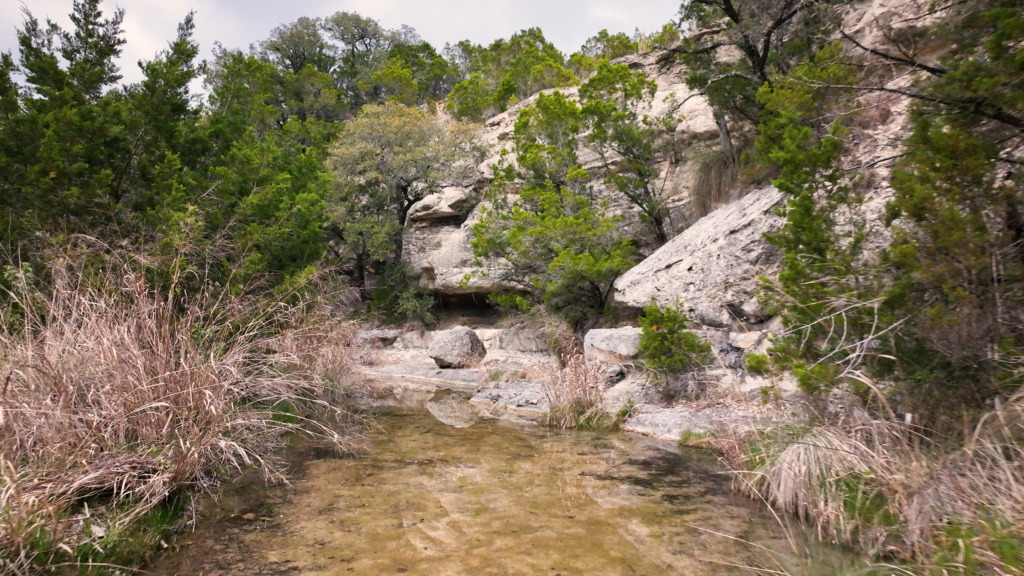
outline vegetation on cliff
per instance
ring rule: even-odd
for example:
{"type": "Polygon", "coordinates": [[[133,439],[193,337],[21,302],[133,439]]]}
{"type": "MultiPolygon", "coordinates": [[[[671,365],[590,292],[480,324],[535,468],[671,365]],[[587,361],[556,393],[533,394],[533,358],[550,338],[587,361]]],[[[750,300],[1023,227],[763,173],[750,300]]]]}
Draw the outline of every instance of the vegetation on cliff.
{"type": "MultiPolygon", "coordinates": [[[[675,148],[676,116],[651,116],[656,84],[642,73],[608,60],[644,49],[646,38],[600,32],[568,58],[533,28],[483,47],[465,41],[438,51],[406,26],[393,30],[348,11],[284,24],[248,51],[217,47],[213,60],[199,63],[190,14],[164,52],[141,64],[144,80],[124,86],[114,62],[123,45],[123,10],[104,16],[98,0],[74,2],[71,31],[28,15],[18,34],[19,54],[0,56],[0,568],[23,572],[43,566],[117,560],[118,538],[140,518],[189,489],[208,487],[231,468],[267,463],[283,433],[303,428],[346,446],[336,429],[310,424],[343,383],[344,360],[329,353],[317,286],[351,285],[383,319],[429,321],[432,301],[403,257],[412,205],[449,185],[478,186],[477,122],[546,89],[578,86],[577,96],[548,91],[517,112],[510,148],[500,157],[473,232],[472,249],[513,292],[497,296],[498,303],[523,310],[543,306],[580,328],[609,313],[614,281],[648,250],[669,242],[675,225],[658,184],[675,148]],[[627,209],[616,211],[595,190],[599,177],[627,209]],[[202,99],[188,87],[202,76],[209,93],[202,99]],[[584,167],[583,146],[599,158],[584,167]],[[99,504],[103,518],[81,511],[99,504]]],[[[786,325],[766,356],[749,356],[748,367],[769,380],[793,374],[814,412],[809,427],[756,436],[730,453],[754,473],[741,477],[742,487],[818,524],[822,536],[860,546],[873,560],[947,573],[1021,574],[1024,467],[1024,191],[1020,176],[1024,133],[1024,11],[1019,0],[962,0],[932,5],[905,27],[878,24],[882,40],[867,40],[845,26],[846,1],[692,0],[681,5],[681,20],[652,39],[688,68],[687,84],[710,102],[721,138],[694,187],[719,188],[768,179],[786,196],[784,228],[766,239],[781,253],[781,272],[763,282],[762,300],[786,325]],[[863,136],[890,116],[888,97],[909,100],[909,122],[892,156],[861,161],[863,136]],[[846,394],[864,407],[853,420],[829,409],[832,399],[846,394]]],[[[679,310],[650,308],[642,320],[647,367],[667,373],[705,363],[707,352],[679,310]]],[[[574,428],[599,412],[589,384],[599,376],[576,359],[557,424],[574,428]]],[[[690,211],[697,218],[724,195],[698,195],[690,211]]]]}

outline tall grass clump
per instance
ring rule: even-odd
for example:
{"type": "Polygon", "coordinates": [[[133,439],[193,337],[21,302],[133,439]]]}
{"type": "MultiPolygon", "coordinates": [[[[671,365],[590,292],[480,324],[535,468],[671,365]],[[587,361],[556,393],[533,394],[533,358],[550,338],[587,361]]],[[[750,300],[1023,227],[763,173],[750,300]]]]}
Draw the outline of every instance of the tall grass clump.
{"type": "Polygon", "coordinates": [[[318,435],[342,450],[351,448],[351,437],[342,430],[346,415],[333,406],[345,368],[344,359],[327,351],[322,359],[309,351],[324,348],[324,337],[292,325],[298,308],[311,302],[288,306],[205,289],[183,291],[180,274],[174,274],[166,291],[153,290],[133,264],[114,264],[99,272],[71,258],[52,261],[45,289],[38,289],[25,274],[9,273],[0,326],[0,573],[26,574],[38,571],[78,571],[82,566],[137,563],[140,559],[120,551],[146,516],[192,492],[211,489],[229,473],[258,466],[269,481],[283,479],[280,463],[273,455],[290,432],[302,431],[318,435]]]}
{"type": "Polygon", "coordinates": [[[548,372],[541,380],[543,389],[549,408],[542,422],[548,426],[561,429],[609,429],[613,427],[614,419],[604,408],[602,402],[603,398],[601,376],[596,365],[587,363],[581,353],[567,357],[564,368],[556,372],[548,372]]]}
{"type": "Polygon", "coordinates": [[[736,478],[740,489],[766,500],[774,506],[810,520],[823,538],[856,546],[880,563],[902,563],[926,574],[961,575],[1024,575],[1024,394],[1019,393],[984,416],[959,448],[951,450],[919,429],[889,420],[869,420],[840,426],[820,425],[812,428],[767,432],[750,442],[751,449],[737,466],[750,470],[736,478]]]}
{"type": "Polygon", "coordinates": [[[694,205],[693,211],[696,218],[700,218],[708,214],[718,207],[730,201],[730,193],[735,187],[740,174],[740,167],[739,156],[734,149],[717,148],[704,153],[698,158],[691,195],[694,205]]]}

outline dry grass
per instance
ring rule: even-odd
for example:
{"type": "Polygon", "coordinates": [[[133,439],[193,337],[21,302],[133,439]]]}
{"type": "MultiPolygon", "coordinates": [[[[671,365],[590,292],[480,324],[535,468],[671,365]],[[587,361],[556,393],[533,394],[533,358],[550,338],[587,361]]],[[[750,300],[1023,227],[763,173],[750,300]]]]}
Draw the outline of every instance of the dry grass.
{"type": "Polygon", "coordinates": [[[698,219],[708,214],[718,207],[732,200],[730,194],[736,187],[740,173],[739,160],[738,154],[734,151],[717,148],[701,155],[698,159],[698,166],[696,171],[691,195],[694,207],[694,217],[698,219]]]}
{"type": "Polygon", "coordinates": [[[738,475],[737,483],[742,490],[768,501],[776,507],[813,521],[821,537],[852,544],[881,561],[897,561],[940,574],[1024,575],[1024,394],[1019,394],[984,417],[962,448],[948,453],[907,426],[883,420],[839,427],[817,427],[800,434],[766,434],[751,443],[755,448],[734,464],[752,471],[738,475]]]}
{"type": "Polygon", "coordinates": [[[12,293],[0,329],[0,573],[24,574],[39,569],[107,558],[107,547],[153,508],[182,491],[210,489],[231,472],[258,465],[270,481],[284,478],[273,455],[287,433],[301,430],[321,436],[342,450],[350,448],[350,437],[314,415],[345,422],[345,414],[331,407],[348,367],[339,346],[325,346],[327,335],[310,330],[283,330],[279,327],[295,309],[276,306],[264,308],[240,298],[215,302],[209,294],[167,299],[149,289],[141,276],[124,266],[120,278],[86,282],[81,270],[68,263],[54,265],[52,287],[44,295],[23,281],[12,293]],[[90,513],[89,504],[105,509],[102,518],[90,513]]]}
{"type": "Polygon", "coordinates": [[[543,423],[548,426],[561,429],[608,429],[614,427],[614,418],[602,407],[604,380],[596,364],[587,363],[576,341],[567,340],[559,347],[564,368],[558,371],[544,370],[535,371],[535,375],[540,381],[549,407],[543,423]]]}

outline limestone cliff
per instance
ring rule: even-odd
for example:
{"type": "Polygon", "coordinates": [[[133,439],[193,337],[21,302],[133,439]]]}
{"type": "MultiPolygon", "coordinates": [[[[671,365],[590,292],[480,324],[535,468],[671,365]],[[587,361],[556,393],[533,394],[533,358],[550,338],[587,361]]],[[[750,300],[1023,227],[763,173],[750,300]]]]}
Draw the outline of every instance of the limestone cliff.
{"type": "MultiPolygon", "coordinates": [[[[673,150],[666,151],[660,169],[662,177],[658,184],[670,206],[672,232],[677,235],[617,281],[616,305],[637,308],[656,302],[667,305],[681,299],[697,322],[714,327],[726,327],[741,322],[754,323],[766,320],[755,296],[760,275],[772,276],[778,269],[779,254],[763,240],[764,233],[778,230],[783,221],[772,210],[785,199],[769,185],[740,192],[738,201],[722,206],[695,222],[686,221],[700,154],[719,145],[718,128],[705,98],[688,89],[684,82],[685,68],[667,52],[658,51],[624,57],[616,61],[642,71],[657,82],[658,90],[649,113],[660,116],[673,115],[678,119],[673,150]]],[[[509,143],[517,113],[537,100],[535,95],[485,122],[480,136],[488,149],[487,159],[478,167],[478,180],[424,199],[412,209],[406,240],[408,261],[422,274],[422,285],[441,294],[490,293],[501,288],[497,280],[475,265],[469,243],[471,228],[479,217],[481,200],[502,149],[509,143]]],[[[849,148],[842,161],[845,169],[866,179],[868,196],[864,209],[869,220],[876,222],[892,190],[888,186],[890,167],[907,129],[909,101],[899,95],[886,94],[862,98],[863,109],[848,139],[849,148]]],[[[884,47],[887,33],[928,25],[927,18],[915,17],[928,12],[926,0],[870,0],[852,5],[845,16],[844,28],[871,46],[884,47]]],[[[581,149],[580,160],[595,178],[597,192],[607,199],[613,211],[626,215],[630,226],[639,226],[634,210],[622,195],[599,184],[606,169],[602,160],[594,151],[581,149]]],[[[885,242],[885,229],[877,224],[872,236],[878,244],[885,242]]],[[[906,76],[893,79],[892,86],[905,85],[912,80],[906,76]]],[[[571,97],[578,92],[574,87],[560,90],[571,97]]]]}

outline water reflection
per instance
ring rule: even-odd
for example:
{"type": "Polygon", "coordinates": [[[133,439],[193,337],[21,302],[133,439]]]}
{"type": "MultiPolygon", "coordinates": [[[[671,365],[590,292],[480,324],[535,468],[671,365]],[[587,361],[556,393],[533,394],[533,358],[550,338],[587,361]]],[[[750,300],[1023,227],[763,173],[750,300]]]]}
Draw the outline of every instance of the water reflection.
{"type": "MultiPolygon", "coordinates": [[[[693,453],[672,453],[649,443],[618,434],[563,433],[501,421],[477,420],[458,395],[445,395],[427,400],[427,411],[382,413],[371,451],[363,458],[310,460],[292,488],[255,492],[252,487],[228,492],[221,506],[178,553],[165,555],[150,571],[160,574],[372,574],[473,575],[486,574],[615,575],[654,574],[721,575],[752,572],[737,567],[762,567],[777,573],[782,566],[764,550],[789,551],[790,545],[769,513],[727,489],[729,481],[713,458],[693,453]]],[[[849,559],[833,550],[817,548],[801,540],[802,574],[839,574],[849,559]]]]}

